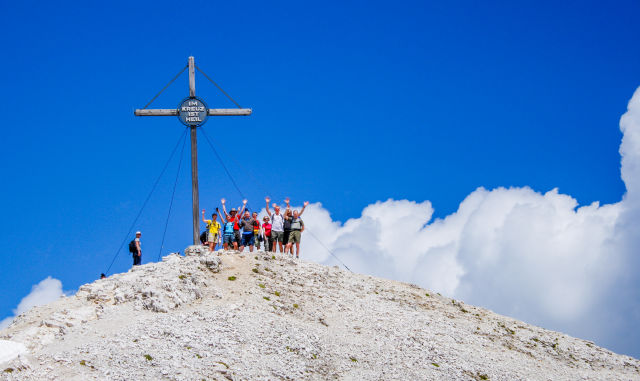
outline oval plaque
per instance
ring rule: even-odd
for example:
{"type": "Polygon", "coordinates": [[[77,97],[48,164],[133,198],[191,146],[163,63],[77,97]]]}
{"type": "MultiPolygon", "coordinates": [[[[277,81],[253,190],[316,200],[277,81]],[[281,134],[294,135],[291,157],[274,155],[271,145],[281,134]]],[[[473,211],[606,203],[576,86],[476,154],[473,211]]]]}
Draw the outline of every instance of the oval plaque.
{"type": "Polygon", "coordinates": [[[183,100],[178,107],[178,118],[185,126],[196,127],[205,123],[208,117],[208,108],[205,102],[199,98],[195,97],[191,97],[183,100]]]}

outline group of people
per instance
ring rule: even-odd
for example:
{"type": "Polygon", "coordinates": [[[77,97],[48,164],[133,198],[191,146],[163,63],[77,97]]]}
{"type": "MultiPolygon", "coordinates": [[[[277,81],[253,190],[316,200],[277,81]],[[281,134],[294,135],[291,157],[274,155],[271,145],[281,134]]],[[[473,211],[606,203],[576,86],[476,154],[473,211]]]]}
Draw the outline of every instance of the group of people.
{"type": "Polygon", "coordinates": [[[271,198],[265,197],[267,214],[260,223],[256,210],[252,213],[246,208],[247,200],[243,200],[243,205],[237,211],[234,207],[227,213],[225,199],[221,199],[222,213],[216,207],[216,212],[211,215],[211,219],[205,219],[205,209],[202,210],[202,220],[208,227],[201,237],[202,243],[208,245],[210,251],[214,251],[221,242],[224,249],[242,251],[248,246],[251,253],[255,246],[259,251],[264,244],[264,251],[287,253],[293,255],[295,246],[295,256],[299,259],[301,234],[304,230],[304,221],[300,218],[309,202],[305,201],[300,211],[291,209],[289,198],[285,199],[286,209],[282,212],[280,206],[274,203],[272,212],[269,205],[271,198]],[[220,216],[222,225],[218,220],[220,216]]]}
{"type": "MultiPolygon", "coordinates": [[[[299,259],[301,235],[305,228],[304,223],[300,216],[302,215],[309,202],[305,201],[300,211],[291,209],[289,198],[285,199],[286,208],[283,212],[278,204],[272,204],[273,212],[270,208],[270,197],[265,197],[267,214],[260,223],[256,210],[252,213],[246,208],[247,200],[243,200],[243,206],[237,210],[233,207],[227,214],[225,198],[221,200],[222,208],[222,214],[217,207],[216,212],[211,215],[211,219],[205,219],[205,209],[202,210],[202,219],[207,227],[200,238],[202,243],[208,246],[210,251],[214,251],[220,243],[225,250],[236,250],[242,252],[247,246],[252,253],[255,247],[259,251],[263,245],[265,251],[287,253],[293,256],[295,247],[295,256],[299,259]],[[222,225],[218,220],[219,215],[222,225]]],[[[140,265],[142,252],[141,243],[141,232],[137,231],[134,238],[129,244],[129,251],[133,257],[133,266],[140,265]]]]}

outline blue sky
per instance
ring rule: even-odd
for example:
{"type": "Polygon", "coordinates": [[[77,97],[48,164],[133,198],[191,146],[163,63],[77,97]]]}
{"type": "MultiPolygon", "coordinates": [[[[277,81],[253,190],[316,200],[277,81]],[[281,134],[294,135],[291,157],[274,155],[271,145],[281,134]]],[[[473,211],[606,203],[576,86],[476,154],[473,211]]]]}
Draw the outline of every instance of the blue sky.
{"type": "MultiPolygon", "coordinates": [[[[48,276],[61,280],[65,289],[75,289],[105,271],[184,127],[174,118],[135,118],[132,110],[143,106],[185,65],[188,55],[243,106],[255,109],[251,117],[211,117],[204,127],[250,203],[261,206],[266,192],[278,201],[289,195],[294,201],[321,202],[335,222],[359,217],[366,206],[389,199],[432,202],[434,218],[443,218],[459,209],[460,202],[478,187],[529,187],[541,193],[556,188],[583,204],[619,202],[626,189],[620,177],[620,131],[617,124],[640,80],[639,2],[621,1],[606,5],[596,2],[397,2],[344,2],[308,4],[297,2],[214,3],[197,1],[184,6],[169,2],[53,3],[27,1],[5,3],[0,15],[2,142],[3,184],[0,197],[5,203],[0,221],[0,317],[9,316],[32,286],[48,276]]],[[[145,262],[157,259],[177,163],[174,159],[136,227],[144,232],[145,262]]],[[[237,204],[241,199],[204,140],[200,137],[201,206],[212,210],[222,196],[237,204]]],[[[189,173],[186,152],[164,250],[181,250],[191,241],[189,173]]],[[[186,73],[155,101],[152,107],[174,108],[188,93],[186,73]]],[[[196,92],[212,107],[234,106],[200,75],[196,92]]],[[[640,357],[640,347],[608,341],[609,348],[640,357]]],[[[123,250],[110,271],[127,271],[132,260],[123,250]]]]}

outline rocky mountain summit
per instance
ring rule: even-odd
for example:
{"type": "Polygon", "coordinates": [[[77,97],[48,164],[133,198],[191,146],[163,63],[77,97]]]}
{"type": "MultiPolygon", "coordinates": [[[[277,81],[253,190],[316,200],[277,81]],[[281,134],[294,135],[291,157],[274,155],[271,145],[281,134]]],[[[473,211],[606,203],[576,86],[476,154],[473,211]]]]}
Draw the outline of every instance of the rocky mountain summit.
{"type": "Polygon", "coordinates": [[[187,248],[185,257],[175,254],[164,257],[162,262],[143,265],[81,287],[75,295],[33,309],[17,318],[10,327],[0,333],[5,353],[0,353],[0,380],[267,380],[282,379],[427,380],[453,379],[468,380],[573,380],[582,379],[621,380],[640,379],[640,361],[613,353],[590,342],[540,328],[444,297],[414,285],[357,274],[336,268],[264,253],[209,253],[200,246],[187,248]]]}

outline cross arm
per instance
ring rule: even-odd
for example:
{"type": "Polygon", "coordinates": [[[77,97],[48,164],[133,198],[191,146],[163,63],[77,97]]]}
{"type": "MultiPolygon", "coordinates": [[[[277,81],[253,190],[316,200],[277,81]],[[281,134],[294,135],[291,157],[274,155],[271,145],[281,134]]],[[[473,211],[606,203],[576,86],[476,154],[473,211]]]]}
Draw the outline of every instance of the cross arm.
{"type": "MultiPolygon", "coordinates": [[[[247,115],[251,115],[253,109],[245,108],[241,109],[236,108],[232,109],[208,109],[208,115],[213,116],[232,116],[239,115],[243,116],[247,115]]],[[[137,116],[178,116],[178,109],[136,109],[134,113],[137,116]]]]}
{"type": "Polygon", "coordinates": [[[229,115],[227,116],[239,115],[243,115],[243,116],[252,114],[252,109],[248,108],[244,108],[240,109],[237,108],[233,109],[209,109],[209,111],[208,115],[213,116],[222,116],[229,115]]]}
{"type": "Polygon", "coordinates": [[[178,114],[178,110],[176,109],[136,109],[134,113],[137,116],[177,116],[178,114]]]}

